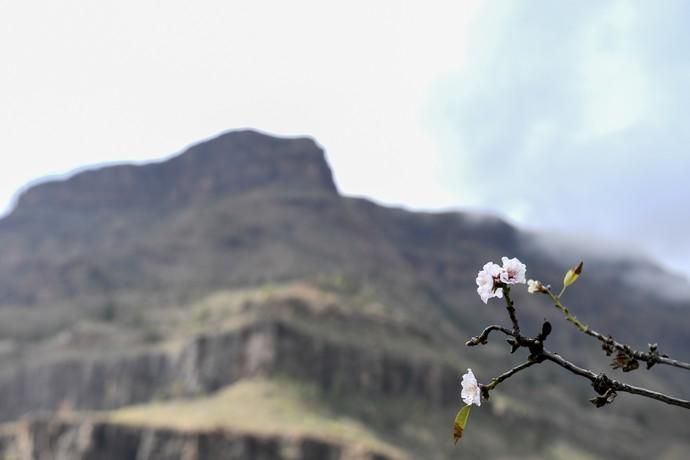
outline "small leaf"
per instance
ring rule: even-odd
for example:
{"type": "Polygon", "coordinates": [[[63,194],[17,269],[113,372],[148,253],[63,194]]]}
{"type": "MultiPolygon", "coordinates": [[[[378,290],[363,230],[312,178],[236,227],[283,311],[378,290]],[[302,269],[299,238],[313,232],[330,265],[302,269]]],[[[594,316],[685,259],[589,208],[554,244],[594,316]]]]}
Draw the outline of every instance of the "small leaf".
{"type": "Polygon", "coordinates": [[[617,393],[611,389],[608,389],[604,395],[598,396],[589,400],[598,408],[600,408],[604,406],[613,402],[617,395],[617,393]]]}
{"type": "Polygon", "coordinates": [[[459,441],[462,436],[468,420],[470,413],[471,405],[466,405],[460,410],[456,416],[454,423],[453,432],[453,437],[455,445],[459,441]]]}

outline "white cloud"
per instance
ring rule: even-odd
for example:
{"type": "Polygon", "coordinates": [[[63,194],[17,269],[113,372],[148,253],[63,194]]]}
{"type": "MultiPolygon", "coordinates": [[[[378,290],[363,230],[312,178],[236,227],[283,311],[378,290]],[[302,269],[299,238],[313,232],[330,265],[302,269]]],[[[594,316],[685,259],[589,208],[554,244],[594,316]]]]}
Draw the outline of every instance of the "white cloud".
{"type": "Polygon", "coordinates": [[[553,2],[541,1],[527,3],[501,2],[487,4],[468,40],[467,66],[438,88],[438,100],[451,100],[444,111],[436,111],[436,120],[446,125],[439,133],[446,141],[444,162],[450,172],[445,183],[461,183],[459,192],[474,200],[470,206],[496,209],[530,228],[543,228],[602,237],[652,253],[677,269],[690,270],[690,216],[682,210],[690,197],[686,176],[690,173],[690,156],[685,152],[690,139],[687,123],[690,119],[689,60],[690,34],[686,26],[690,5],[684,2],[645,3],[621,1],[553,2]]]}
{"type": "Polygon", "coordinates": [[[648,83],[649,78],[643,63],[634,37],[638,29],[645,26],[644,19],[630,2],[618,1],[599,11],[594,12],[581,31],[579,42],[579,53],[578,74],[581,81],[580,92],[582,111],[579,129],[580,141],[585,141],[633,127],[635,123],[644,119],[646,113],[650,108],[648,98],[652,89],[648,83]]]}

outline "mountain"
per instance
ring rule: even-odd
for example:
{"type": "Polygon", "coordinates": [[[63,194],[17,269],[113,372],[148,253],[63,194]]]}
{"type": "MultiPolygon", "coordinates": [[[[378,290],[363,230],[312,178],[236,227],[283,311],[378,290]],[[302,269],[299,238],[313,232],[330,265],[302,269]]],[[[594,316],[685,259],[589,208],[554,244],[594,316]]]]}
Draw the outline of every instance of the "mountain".
{"type": "MultiPolygon", "coordinates": [[[[22,193],[14,210],[0,222],[0,415],[6,423],[0,439],[0,451],[23,458],[98,458],[183,459],[200,458],[296,459],[451,458],[464,454],[492,458],[684,458],[690,443],[684,411],[622,395],[613,405],[597,410],[587,401],[594,393],[586,383],[545,364],[512,379],[474,414],[460,448],[450,442],[450,424],[459,405],[459,376],[469,366],[484,382],[525,358],[509,355],[499,340],[479,349],[465,349],[464,342],[491,323],[507,321],[499,304],[484,305],[475,293],[475,274],[486,261],[515,255],[528,264],[528,276],[557,284],[572,263],[567,246],[540,245],[539,235],[528,234],[497,218],[463,213],[418,213],[339,195],[322,149],[309,138],[277,138],[253,131],[232,131],[196,145],[165,161],[140,165],[118,165],[80,172],[67,179],[39,184],[22,193]]],[[[584,321],[640,348],[658,340],[661,351],[682,357],[690,354],[690,302],[684,298],[667,298],[631,280],[630,273],[665,274],[645,261],[612,258],[591,264],[566,301],[584,321]]],[[[583,365],[606,371],[609,363],[597,344],[576,333],[542,298],[515,293],[524,329],[536,331],[545,317],[554,324],[550,347],[583,365]]],[[[659,367],[622,376],[628,381],[689,398],[686,376],[659,367]]]]}

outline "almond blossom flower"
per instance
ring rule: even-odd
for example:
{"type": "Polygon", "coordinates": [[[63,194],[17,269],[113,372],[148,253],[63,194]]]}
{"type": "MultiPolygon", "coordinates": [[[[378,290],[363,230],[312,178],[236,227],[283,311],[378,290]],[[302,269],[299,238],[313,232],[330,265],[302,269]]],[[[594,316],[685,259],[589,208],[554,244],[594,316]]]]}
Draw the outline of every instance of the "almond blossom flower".
{"type": "Polygon", "coordinates": [[[477,291],[484,303],[487,304],[489,299],[494,297],[501,298],[503,297],[503,288],[495,286],[500,280],[503,269],[498,265],[492,262],[488,262],[478,274],[476,280],[478,286],[477,291]]]}
{"type": "Polygon", "coordinates": [[[536,293],[545,292],[545,289],[543,285],[540,281],[531,279],[527,281],[528,287],[528,293],[532,294],[536,293]]]}
{"type": "Polygon", "coordinates": [[[462,381],[461,383],[462,387],[461,396],[464,402],[468,405],[474,404],[480,407],[481,403],[481,390],[477,381],[471,369],[468,368],[467,373],[462,376],[462,381]]]}
{"type": "Polygon", "coordinates": [[[502,257],[503,266],[500,275],[501,281],[506,284],[516,284],[520,283],[524,284],[526,281],[525,277],[526,273],[526,266],[516,258],[509,259],[506,257],[502,257]]]}

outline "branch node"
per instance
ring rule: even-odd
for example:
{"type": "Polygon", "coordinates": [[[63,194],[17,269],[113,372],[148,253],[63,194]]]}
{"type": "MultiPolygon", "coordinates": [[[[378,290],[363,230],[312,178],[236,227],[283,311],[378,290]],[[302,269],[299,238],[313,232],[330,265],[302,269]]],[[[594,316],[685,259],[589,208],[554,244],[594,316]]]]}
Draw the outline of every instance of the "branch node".
{"type": "MultiPolygon", "coordinates": [[[[635,370],[639,368],[639,363],[637,359],[633,356],[632,352],[619,350],[611,363],[611,367],[614,369],[620,369],[624,372],[629,372],[635,370]]],[[[653,360],[649,360],[647,366],[648,370],[651,367],[649,363],[653,360]]]]}
{"type": "Polygon", "coordinates": [[[592,385],[596,392],[600,395],[605,395],[608,390],[612,388],[612,380],[603,373],[598,375],[592,383],[592,385]]]}
{"type": "Polygon", "coordinates": [[[483,344],[487,344],[487,339],[485,336],[484,338],[477,336],[475,336],[471,338],[471,339],[467,341],[465,345],[469,347],[476,346],[480,344],[485,345],[483,344]]]}
{"type": "Polygon", "coordinates": [[[506,338],[506,342],[510,345],[511,345],[511,349],[510,353],[513,354],[514,352],[520,348],[520,344],[515,340],[511,338],[507,339],[506,338]]]}
{"type": "Polygon", "coordinates": [[[528,346],[528,348],[530,352],[530,356],[540,356],[543,354],[544,346],[542,341],[537,338],[538,339],[531,340],[528,346]]]}
{"type": "Polygon", "coordinates": [[[531,362],[536,363],[540,363],[544,361],[546,359],[543,353],[543,349],[538,353],[531,353],[528,357],[528,361],[531,362]]]}

